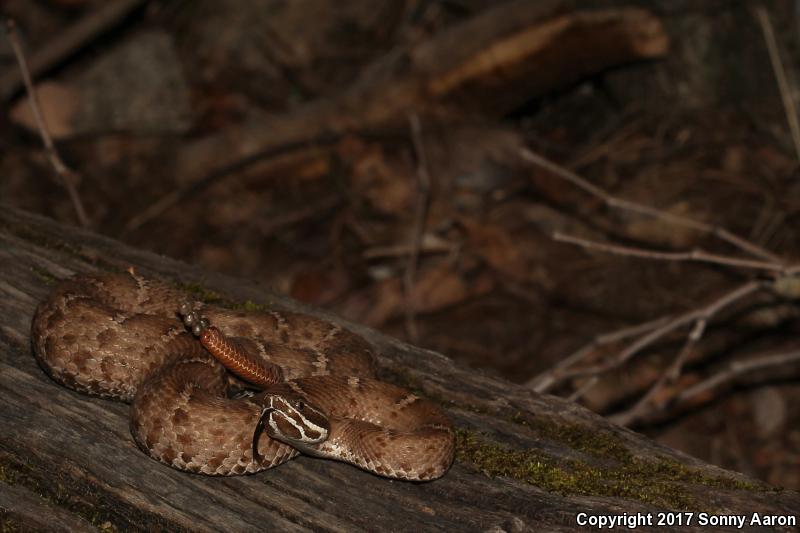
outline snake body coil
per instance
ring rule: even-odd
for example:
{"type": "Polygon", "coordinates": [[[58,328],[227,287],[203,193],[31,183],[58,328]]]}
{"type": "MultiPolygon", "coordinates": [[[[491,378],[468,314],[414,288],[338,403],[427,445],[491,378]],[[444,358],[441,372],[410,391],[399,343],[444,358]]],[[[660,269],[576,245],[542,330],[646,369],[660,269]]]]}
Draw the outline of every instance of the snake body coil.
{"type": "Polygon", "coordinates": [[[187,330],[177,314],[187,295],[168,286],[130,273],[81,276],[62,282],[38,308],[32,324],[33,349],[42,367],[55,381],[78,391],[131,403],[131,430],[138,445],[152,457],[177,469],[213,475],[233,475],[260,471],[283,463],[301,453],[347,462],[379,475],[408,480],[431,480],[445,474],[455,454],[453,425],[437,407],[403,389],[374,379],[372,348],[363,338],[334,325],[304,314],[239,312],[200,304],[193,305],[212,326],[199,343],[187,330]],[[249,396],[240,393],[250,386],[242,377],[264,389],[249,396]]]}

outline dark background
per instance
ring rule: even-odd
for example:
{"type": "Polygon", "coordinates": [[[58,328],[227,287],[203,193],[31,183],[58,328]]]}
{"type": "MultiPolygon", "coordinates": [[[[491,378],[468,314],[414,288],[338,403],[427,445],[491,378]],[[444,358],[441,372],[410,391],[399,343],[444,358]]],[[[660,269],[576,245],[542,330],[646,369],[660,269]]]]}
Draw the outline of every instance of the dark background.
{"type": "MultiPolygon", "coordinates": [[[[701,233],[610,208],[572,185],[520,160],[520,146],[551,158],[616,196],[725,228],[792,262],[798,253],[797,222],[800,203],[798,160],[754,1],[587,1],[575,3],[583,11],[645,7],[669,36],[669,50],[661,58],[621,63],[573,78],[562,74],[575,55],[555,56],[551,69],[508,84],[500,75],[494,89],[475,92],[486,105],[434,102],[419,108],[420,131],[416,138],[407,119],[416,112],[314,138],[294,137],[241,169],[207,175],[228,153],[202,143],[221,134],[248,143],[247,129],[334,99],[357,84],[378,86],[381,65],[500,4],[491,0],[205,1],[146,1],[40,75],[40,97],[63,159],[79,176],[77,188],[93,230],[141,247],[220,271],[262,281],[269,288],[443,353],[476,368],[523,384],[602,333],[705,305],[755,274],[751,271],[711,264],[656,261],[591,252],[551,239],[552,231],[649,249],[677,251],[699,248],[741,257],[741,251],[701,233]],[[415,213],[421,202],[428,205],[410,297],[406,277],[416,232],[415,213]],[[530,89],[538,77],[558,80],[546,90],[530,89]],[[430,190],[420,186],[420,161],[430,177],[430,190]]],[[[688,453],[784,487],[800,488],[800,389],[797,363],[748,374],[684,407],[665,404],[633,427],[688,453]]],[[[675,387],[687,386],[716,373],[737,358],[796,349],[798,308],[786,295],[759,293],[714,315],[675,387]]],[[[0,123],[0,200],[75,225],[75,208],[47,160],[19,89],[10,96],[0,123]]],[[[623,411],[651,386],[680,349],[688,329],[661,339],[622,367],[606,374],[580,401],[604,415],[623,411]]],[[[38,50],[106,2],[86,0],[7,0],[3,13],[17,21],[27,53],[38,50]]],[[[793,97],[800,19],[794,1],[765,2],[793,97]]],[[[4,75],[17,69],[9,44],[0,42],[0,66],[4,75]]],[[[567,396],[584,383],[573,379],[550,391],[567,396]]],[[[387,89],[370,102],[388,105],[396,95],[387,89]]],[[[593,358],[611,356],[625,344],[605,348],[593,358]]],[[[576,13],[573,4],[564,1],[556,14],[576,13]]]]}

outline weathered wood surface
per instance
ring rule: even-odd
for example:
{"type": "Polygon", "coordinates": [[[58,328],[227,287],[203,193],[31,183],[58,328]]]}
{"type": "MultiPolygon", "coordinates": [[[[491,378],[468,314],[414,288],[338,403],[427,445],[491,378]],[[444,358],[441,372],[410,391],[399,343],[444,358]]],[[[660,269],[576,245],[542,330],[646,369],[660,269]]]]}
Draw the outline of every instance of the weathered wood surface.
{"type": "MultiPolygon", "coordinates": [[[[488,475],[475,465],[481,458],[462,453],[444,479],[422,484],[386,480],[340,463],[303,457],[263,474],[231,478],[211,478],[179,472],[149,459],[136,448],[128,431],[127,406],[74,393],[50,381],[36,364],[30,348],[29,327],[36,304],[47,294],[54,280],[79,272],[100,269],[122,270],[133,264],[140,273],[184,283],[198,282],[237,301],[251,300],[290,309],[303,308],[295,302],[268,294],[256,284],[219,275],[132,248],[103,237],[0,205],[0,426],[0,522],[21,530],[87,530],[110,525],[118,530],[331,531],[576,531],[576,513],[609,514],[681,510],[610,495],[579,495],[573,486],[560,495],[519,479],[488,475]]],[[[614,469],[615,458],[587,452],[580,436],[560,442],[541,427],[581,427],[604,443],[613,442],[635,456],[689,466],[696,472],[738,480],[745,488],[720,488],[700,482],[675,483],[674,490],[687,498],[692,509],[749,515],[754,512],[787,515],[800,512],[800,495],[790,491],[774,491],[661,446],[637,434],[612,425],[584,409],[560,399],[535,395],[525,388],[461,368],[442,355],[412,347],[365,328],[346,324],[371,341],[381,351],[380,364],[386,379],[401,382],[442,403],[460,431],[491,443],[537,452],[556,461],[580,460],[597,468],[600,473],[614,469]]],[[[730,528],[725,531],[757,531],[756,527],[730,528]]],[[[713,531],[697,525],[680,531],[713,531]]],[[[655,526],[641,527],[636,531],[665,531],[655,526]]],[[[770,531],[792,531],[796,528],[777,528],[770,531]]]]}

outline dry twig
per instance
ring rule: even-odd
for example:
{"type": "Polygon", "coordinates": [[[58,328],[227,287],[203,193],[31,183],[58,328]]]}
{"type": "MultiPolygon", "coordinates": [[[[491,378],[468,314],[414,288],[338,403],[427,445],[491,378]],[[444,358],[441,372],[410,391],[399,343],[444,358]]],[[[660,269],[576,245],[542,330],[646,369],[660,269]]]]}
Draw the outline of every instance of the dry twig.
{"type": "MultiPolygon", "coordinates": [[[[49,69],[84,46],[99,34],[116,24],[136,8],[144,4],[146,0],[116,0],[118,1],[100,3],[99,7],[56,36],[44,46],[34,52],[28,62],[32,76],[37,76],[49,69]]],[[[22,85],[24,81],[18,69],[12,69],[0,74],[0,99],[5,100],[11,97],[22,85]]]]}
{"type": "Polygon", "coordinates": [[[699,311],[693,327],[680,351],[670,366],[638,401],[635,405],[626,411],[616,414],[611,417],[615,422],[624,425],[629,425],[645,415],[645,411],[651,400],[665,385],[675,382],[680,376],[683,366],[690,355],[694,347],[704,333],[708,322],[713,316],[726,307],[752,293],[764,287],[764,283],[757,281],[751,281],[726,294],[699,311]]]}
{"type": "Polygon", "coordinates": [[[708,378],[688,388],[679,394],[675,400],[677,404],[686,403],[700,395],[724,384],[745,373],[772,367],[777,366],[800,362],[800,351],[794,351],[779,354],[757,357],[753,357],[746,360],[734,361],[721,371],[714,374],[708,378]]]}
{"type": "Polygon", "coordinates": [[[770,262],[781,264],[784,262],[780,257],[765,249],[751,242],[737,236],[722,227],[711,225],[688,218],[670,213],[643,204],[617,198],[606,191],[592,184],[575,173],[527,149],[523,148],[518,152],[522,158],[532,164],[549,172],[556,177],[563,179],[601,200],[609,207],[624,210],[659,219],[677,226],[690,228],[716,237],[750,254],[770,262]]]}
{"type": "MultiPolygon", "coordinates": [[[[538,392],[546,391],[572,378],[587,377],[586,381],[571,394],[570,400],[578,400],[599,383],[599,376],[620,366],[647,347],[675,330],[690,324],[694,324],[682,347],[670,365],[631,408],[611,417],[615,422],[627,425],[647,417],[667,404],[680,404],[748,370],[795,360],[794,353],[731,364],[726,370],[711,376],[699,384],[673,395],[672,399],[654,406],[652,401],[665,386],[678,380],[686,362],[705,332],[708,321],[726,307],[767,286],[768,281],[752,280],[719,297],[709,304],[674,317],[667,317],[598,337],[545,372],[527,383],[538,392]],[[603,345],[638,335],[638,338],[613,357],[595,365],[575,367],[603,345]]],[[[717,226],[710,225],[641,204],[617,198],[563,167],[526,149],[519,151],[522,158],[600,199],[609,207],[658,218],[668,223],[697,230],[714,236],[762,260],[755,260],[715,254],[699,249],[683,252],[666,252],[593,241],[556,232],[553,236],[554,240],[574,244],[587,249],[628,256],[667,261],[695,261],[771,272],[774,278],[773,285],[800,272],[800,265],[791,265],[778,256],[717,226]]]]}
{"type": "MultiPolygon", "coordinates": [[[[362,253],[362,258],[370,260],[388,258],[407,257],[413,252],[413,244],[405,244],[401,243],[384,246],[375,246],[368,248],[362,253]]],[[[419,250],[419,254],[452,254],[457,252],[459,247],[457,243],[449,242],[432,235],[427,232],[423,237],[419,250]]]]}
{"type": "Polygon", "coordinates": [[[668,321],[670,317],[663,317],[652,321],[597,336],[591,341],[560,361],[550,369],[539,374],[527,382],[527,386],[540,393],[547,392],[556,384],[561,382],[559,372],[577,363],[596,351],[600,347],[614,343],[630,337],[634,337],[663,325],[668,321]]]}
{"type": "Polygon", "coordinates": [[[31,77],[14,21],[9,18],[6,22],[6,32],[18,62],[21,75],[28,93],[30,107],[43,143],[48,160],[56,173],[61,179],[69,195],[79,221],[83,227],[89,227],[90,222],[76,188],[77,174],[64,164],[52,140],[47,126],[41,111],[36,91],[33,85],[31,77]]]}
{"type": "Polygon", "coordinates": [[[242,171],[255,163],[269,158],[288,154],[297,151],[309,149],[318,146],[329,146],[340,139],[336,136],[326,134],[317,138],[274,146],[267,150],[253,154],[210,172],[200,179],[179,187],[159,199],[130,219],[123,228],[122,233],[124,235],[134,231],[161,215],[168,210],[178,205],[194,194],[201,192],[226,176],[242,171]]]}
{"type": "Polygon", "coordinates": [[[266,219],[262,217],[255,217],[253,224],[263,236],[271,236],[276,232],[287,227],[293,226],[312,218],[324,216],[330,211],[339,206],[344,201],[339,195],[331,195],[292,211],[277,216],[270,219],[266,219]]]}
{"type": "Polygon", "coordinates": [[[417,160],[417,201],[415,211],[413,231],[410,251],[404,277],[405,301],[405,324],[407,333],[412,341],[417,341],[418,335],[415,320],[415,313],[413,297],[417,269],[424,230],[425,221],[427,214],[430,190],[430,178],[424,144],[422,140],[422,132],[420,119],[416,113],[411,113],[409,117],[411,136],[417,160]]]}
{"type": "MultiPolygon", "coordinates": [[[[644,398],[629,410],[612,415],[608,418],[615,423],[622,425],[630,425],[641,420],[645,420],[662,411],[667,406],[679,408],[695,401],[701,396],[721,387],[744,374],[773,367],[777,367],[800,362],[800,350],[777,354],[751,357],[745,360],[734,361],[705,379],[699,382],[673,393],[670,398],[661,402],[663,405],[658,407],[652,406],[648,409],[644,398]]],[[[661,384],[669,373],[667,371],[657,383],[661,384]]],[[[648,391],[647,397],[651,396],[651,391],[655,390],[655,386],[648,391]]]]}
{"type": "Polygon", "coordinates": [[[618,255],[643,258],[654,260],[703,262],[736,267],[782,272],[786,272],[786,265],[779,263],[742,259],[710,253],[700,249],[695,249],[685,252],[665,252],[598,242],[580,238],[558,232],[556,232],[551,236],[556,241],[574,244],[585,249],[592,249],[618,255]]]}
{"type": "Polygon", "coordinates": [[[797,110],[793,96],[794,92],[791,87],[782,61],[781,60],[778,45],[770,19],[766,9],[762,6],[755,7],[755,13],[762,30],[772,66],[778,86],[785,112],[797,158],[800,162],[800,122],[798,122],[798,117],[797,110]]]}
{"type": "Polygon", "coordinates": [[[561,380],[577,377],[597,375],[619,367],[628,360],[659,339],[679,328],[696,321],[707,320],[722,309],[762,287],[762,281],[750,281],[725,294],[705,307],[691,310],[668,320],[661,325],[635,341],[614,357],[602,363],[588,367],[560,371],[558,375],[561,380]]]}

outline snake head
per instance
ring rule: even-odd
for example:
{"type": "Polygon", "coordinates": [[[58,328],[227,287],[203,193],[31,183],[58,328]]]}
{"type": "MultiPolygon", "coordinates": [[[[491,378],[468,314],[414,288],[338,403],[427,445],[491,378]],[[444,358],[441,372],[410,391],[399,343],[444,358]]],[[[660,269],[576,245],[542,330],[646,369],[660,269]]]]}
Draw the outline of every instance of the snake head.
{"type": "Polygon", "coordinates": [[[253,446],[254,458],[258,458],[257,449],[258,436],[260,427],[271,437],[290,445],[300,450],[308,450],[309,446],[323,442],[328,438],[330,426],[327,416],[320,410],[306,401],[301,396],[289,396],[285,394],[267,394],[263,396],[262,407],[263,407],[258,426],[254,435],[253,446]]]}

